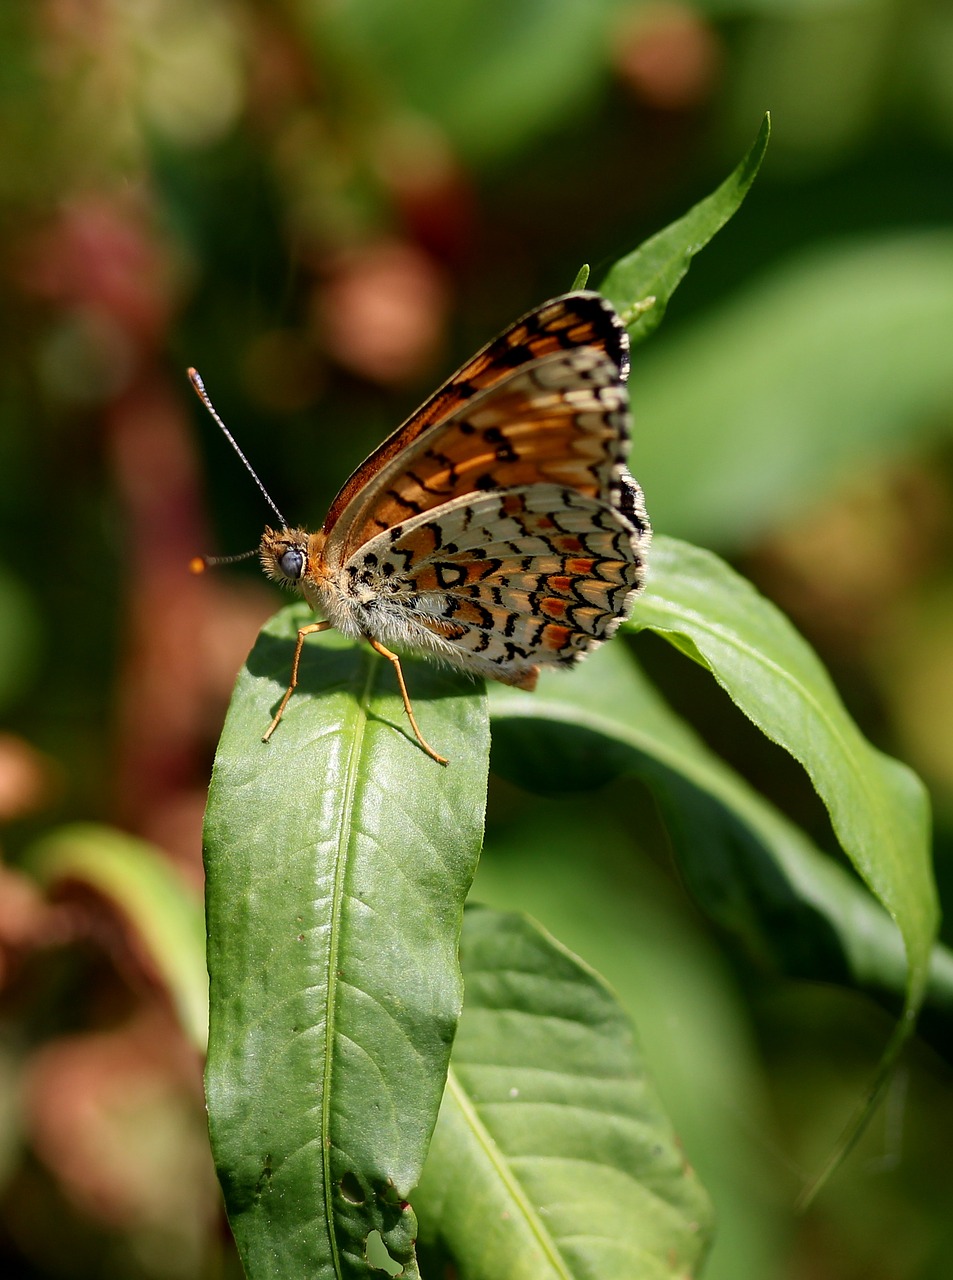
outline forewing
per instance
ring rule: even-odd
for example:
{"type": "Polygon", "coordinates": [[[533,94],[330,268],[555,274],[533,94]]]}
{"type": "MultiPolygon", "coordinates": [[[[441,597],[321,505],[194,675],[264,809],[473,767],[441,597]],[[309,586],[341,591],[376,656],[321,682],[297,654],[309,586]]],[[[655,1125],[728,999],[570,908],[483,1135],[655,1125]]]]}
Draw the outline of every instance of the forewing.
{"type": "Polygon", "coordinates": [[[545,356],[499,380],[495,386],[460,406],[451,417],[414,441],[370,479],[345,512],[326,549],[329,560],[347,558],[363,544],[395,524],[424,514],[466,495],[537,484],[556,484],[609,502],[628,451],[627,391],[619,381],[615,364],[602,352],[588,346],[545,356]]]}
{"type": "MultiPolygon", "coordinates": [[[[599,294],[578,291],[549,301],[520,319],[475,355],[355,471],[333,502],[323,528],[343,561],[362,542],[399,520],[427,511],[475,488],[488,488],[491,472],[497,486],[563,478],[557,475],[530,475],[534,458],[550,462],[559,456],[585,455],[586,449],[574,449],[573,440],[605,425],[584,420],[617,414],[608,435],[623,438],[612,454],[624,458],[627,442],[624,380],[628,371],[628,339],[620,319],[599,294]],[[549,439],[531,448],[529,437],[542,430],[549,439]],[[619,395],[603,400],[599,387],[617,387],[619,395]]],[[[598,449],[591,444],[585,467],[597,460],[598,449]]],[[[568,475],[564,482],[575,483],[575,475],[568,475]]],[[[588,489],[592,480],[580,477],[588,489]]]]}

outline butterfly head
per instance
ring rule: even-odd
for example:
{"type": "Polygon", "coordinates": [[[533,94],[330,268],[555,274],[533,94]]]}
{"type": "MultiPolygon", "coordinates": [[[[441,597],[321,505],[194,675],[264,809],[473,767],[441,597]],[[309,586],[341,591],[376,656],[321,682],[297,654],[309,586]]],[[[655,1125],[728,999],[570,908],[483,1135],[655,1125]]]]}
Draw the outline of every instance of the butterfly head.
{"type": "Polygon", "coordinates": [[[275,530],[268,527],[263,534],[258,553],[265,574],[272,580],[282,585],[300,589],[305,581],[312,576],[317,565],[324,538],[322,533],[310,534],[304,530],[284,528],[275,530]]]}

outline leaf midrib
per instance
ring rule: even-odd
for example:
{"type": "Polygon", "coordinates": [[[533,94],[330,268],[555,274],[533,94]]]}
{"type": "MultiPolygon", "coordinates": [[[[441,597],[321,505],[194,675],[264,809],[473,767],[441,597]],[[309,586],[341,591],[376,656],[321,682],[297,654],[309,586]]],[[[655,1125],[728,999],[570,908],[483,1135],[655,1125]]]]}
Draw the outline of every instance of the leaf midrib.
{"type": "Polygon", "coordinates": [[[572,1274],[565,1267],[556,1244],[530,1203],[520,1183],[510,1172],[507,1161],[501,1153],[495,1141],[481,1120],[452,1067],[448,1071],[446,1089],[458,1106],[473,1136],[484,1152],[486,1157],[549,1261],[555,1274],[566,1280],[573,1280],[572,1274]]]}
{"type": "Polygon", "coordinates": [[[368,706],[379,661],[369,653],[367,675],[360,696],[355,701],[354,728],[347,735],[349,746],[340,811],[341,818],[335,855],[334,879],[327,959],[324,1060],[322,1076],[321,1141],[325,1211],[334,1275],[344,1277],[334,1224],[331,1163],[331,1110],[333,1059],[333,1046],[336,1042],[336,1022],[339,957],[341,941],[344,889],[356,798],[360,783],[360,762],[368,720],[368,706]]]}

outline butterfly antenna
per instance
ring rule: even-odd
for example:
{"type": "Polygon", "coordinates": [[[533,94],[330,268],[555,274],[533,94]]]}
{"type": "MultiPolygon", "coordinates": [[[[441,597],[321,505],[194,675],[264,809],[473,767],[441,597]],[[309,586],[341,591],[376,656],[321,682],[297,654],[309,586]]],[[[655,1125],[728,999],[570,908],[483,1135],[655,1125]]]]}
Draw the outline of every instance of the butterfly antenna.
{"type": "MultiPolygon", "coordinates": [[[[203,380],[195,368],[190,367],[186,372],[196,393],[231,445],[254,480],[266,501],[278,518],[283,528],[287,528],[287,522],[268,493],[263,484],[235,439],[214,407],[206,390],[203,380]]],[[[202,568],[217,564],[230,563],[248,558],[256,554],[255,550],[237,556],[223,557],[201,557],[202,568]]],[[[201,569],[195,569],[196,560],[192,562],[193,572],[201,572],[201,569]]]]}
{"type": "Polygon", "coordinates": [[[189,569],[194,574],[201,574],[207,569],[237,563],[255,557],[258,553],[257,547],[243,553],[224,556],[196,556],[190,562],[189,569]]]}

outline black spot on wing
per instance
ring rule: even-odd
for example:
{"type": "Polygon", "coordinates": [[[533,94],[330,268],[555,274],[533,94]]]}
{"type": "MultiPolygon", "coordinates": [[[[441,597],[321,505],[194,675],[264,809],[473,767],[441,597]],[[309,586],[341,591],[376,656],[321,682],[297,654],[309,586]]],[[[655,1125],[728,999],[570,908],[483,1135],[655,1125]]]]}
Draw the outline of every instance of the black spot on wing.
{"type": "Polygon", "coordinates": [[[496,459],[501,462],[515,462],[519,460],[519,455],[509,440],[507,440],[500,428],[494,426],[485,429],[483,435],[485,441],[494,446],[496,459]]]}

